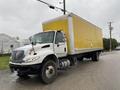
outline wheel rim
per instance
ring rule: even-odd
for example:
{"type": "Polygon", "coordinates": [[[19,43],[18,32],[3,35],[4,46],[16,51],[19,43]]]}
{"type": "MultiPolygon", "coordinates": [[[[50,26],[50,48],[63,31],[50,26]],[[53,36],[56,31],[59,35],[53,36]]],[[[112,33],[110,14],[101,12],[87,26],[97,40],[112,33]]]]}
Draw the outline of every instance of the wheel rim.
{"type": "Polygon", "coordinates": [[[55,68],[52,66],[47,66],[45,73],[46,73],[46,77],[48,78],[52,78],[55,74],[55,68]]]}

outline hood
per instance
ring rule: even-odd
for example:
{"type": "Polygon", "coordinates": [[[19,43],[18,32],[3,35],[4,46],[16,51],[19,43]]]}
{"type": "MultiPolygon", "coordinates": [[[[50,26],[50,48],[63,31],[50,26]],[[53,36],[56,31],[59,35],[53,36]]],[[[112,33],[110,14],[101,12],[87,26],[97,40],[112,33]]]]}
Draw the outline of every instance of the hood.
{"type": "MultiPolygon", "coordinates": [[[[45,47],[48,48],[46,47],[50,47],[51,44],[49,43],[45,44],[37,44],[33,46],[35,50],[38,50],[45,47]]],[[[17,50],[22,50],[26,51],[32,49],[32,45],[31,44],[29,45],[25,45],[27,46],[20,47],[16,49],[15,48],[15,52],[17,50]]]]}

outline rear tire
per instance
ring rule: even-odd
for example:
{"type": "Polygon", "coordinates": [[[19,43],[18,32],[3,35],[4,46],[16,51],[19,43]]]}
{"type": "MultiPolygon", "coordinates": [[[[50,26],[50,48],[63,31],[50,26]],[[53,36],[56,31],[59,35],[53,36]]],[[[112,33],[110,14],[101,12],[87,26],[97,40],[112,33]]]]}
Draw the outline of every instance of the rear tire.
{"type": "Polygon", "coordinates": [[[99,52],[97,52],[93,54],[91,58],[92,58],[92,61],[99,61],[99,52]]]}
{"type": "Polygon", "coordinates": [[[41,76],[40,74],[42,82],[46,84],[52,83],[56,78],[57,76],[57,67],[56,63],[52,60],[48,60],[44,63],[43,64],[41,70],[41,76]]]}
{"type": "Polygon", "coordinates": [[[83,61],[83,57],[78,57],[77,60],[79,61],[83,61]]]}
{"type": "Polygon", "coordinates": [[[69,57],[70,62],[70,66],[73,66],[77,64],[77,57],[73,56],[69,57]]]}

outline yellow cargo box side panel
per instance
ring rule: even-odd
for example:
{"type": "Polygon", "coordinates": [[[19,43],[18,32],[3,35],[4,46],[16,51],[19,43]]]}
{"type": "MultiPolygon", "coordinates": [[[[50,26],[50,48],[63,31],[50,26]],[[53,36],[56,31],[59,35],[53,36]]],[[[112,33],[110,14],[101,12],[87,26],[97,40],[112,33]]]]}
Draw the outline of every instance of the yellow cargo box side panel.
{"type": "Polygon", "coordinates": [[[69,41],[69,37],[68,26],[68,22],[67,17],[65,18],[59,19],[51,21],[49,21],[45,23],[42,24],[43,28],[43,31],[58,30],[64,31],[65,34],[67,39],[68,44],[67,42],[68,54],[70,50],[69,41]]]}
{"type": "Polygon", "coordinates": [[[73,25],[74,39],[74,45],[75,49],[79,50],[84,49],[103,49],[102,33],[101,29],[94,25],[79,17],[75,15],[72,15],[73,19],[73,25]]]}

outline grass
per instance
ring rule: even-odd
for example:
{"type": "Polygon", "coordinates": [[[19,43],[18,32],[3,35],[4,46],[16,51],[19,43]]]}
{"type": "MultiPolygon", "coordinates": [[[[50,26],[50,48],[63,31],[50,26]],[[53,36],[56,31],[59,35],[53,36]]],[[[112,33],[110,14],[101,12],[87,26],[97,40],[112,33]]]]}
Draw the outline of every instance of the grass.
{"type": "Polygon", "coordinates": [[[9,56],[0,56],[0,70],[8,69],[9,67],[9,56]]]}

